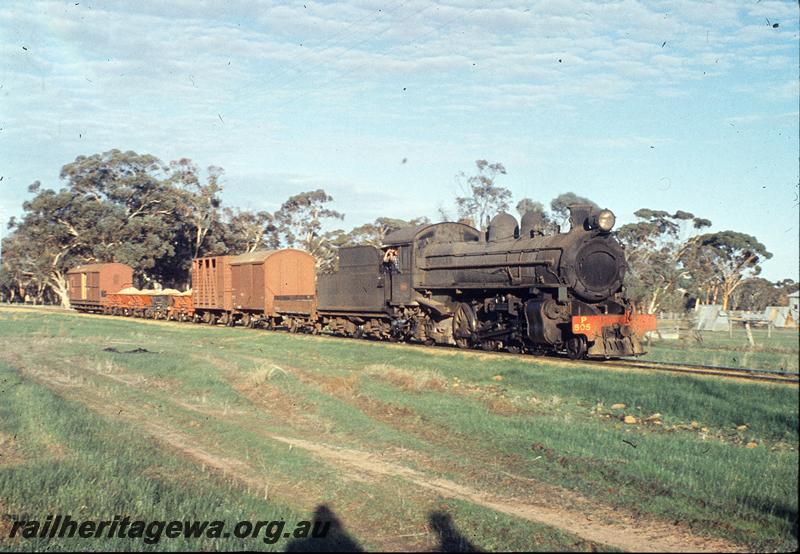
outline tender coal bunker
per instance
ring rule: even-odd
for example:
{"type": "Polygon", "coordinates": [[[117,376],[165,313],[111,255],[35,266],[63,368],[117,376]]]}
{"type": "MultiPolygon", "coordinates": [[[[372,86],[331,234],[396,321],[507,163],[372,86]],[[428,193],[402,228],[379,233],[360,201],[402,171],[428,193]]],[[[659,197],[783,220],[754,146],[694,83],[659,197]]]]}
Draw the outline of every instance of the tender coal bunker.
{"type": "Polygon", "coordinates": [[[605,250],[597,250],[590,247],[583,251],[579,261],[580,277],[584,284],[591,290],[598,290],[612,288],[616,283],[618,276],[618,264],[616,258],[609,252],[605,250]]]}

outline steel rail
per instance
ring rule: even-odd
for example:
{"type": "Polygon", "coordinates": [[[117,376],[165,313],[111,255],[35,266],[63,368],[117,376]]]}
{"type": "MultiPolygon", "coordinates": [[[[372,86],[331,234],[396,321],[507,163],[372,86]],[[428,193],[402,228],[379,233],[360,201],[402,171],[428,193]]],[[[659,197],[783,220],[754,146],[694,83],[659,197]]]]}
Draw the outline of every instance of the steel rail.
{"type": "Polygon", "coordinates": [[[644,360],[629,360],[616,360],[609,362],[613,365],[679,373],[687,373],[745,379],[769,382],[782,382],[796,384],[800,384],[800,374],[793,372],[784,372],[776,370],[715,366],[644,360]]]}

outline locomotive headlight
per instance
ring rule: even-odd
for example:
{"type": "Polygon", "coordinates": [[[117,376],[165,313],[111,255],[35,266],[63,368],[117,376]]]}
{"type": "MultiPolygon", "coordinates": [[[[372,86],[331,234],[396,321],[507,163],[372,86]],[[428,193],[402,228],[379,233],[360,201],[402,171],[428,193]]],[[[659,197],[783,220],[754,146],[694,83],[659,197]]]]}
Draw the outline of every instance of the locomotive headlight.
{"type": "Polygon", "coordinates": [[[608,232],[614,227],[615,223],[615,215],[609,210],[602,210],[596,217],[597,226],[602,230],[608,232]]]}

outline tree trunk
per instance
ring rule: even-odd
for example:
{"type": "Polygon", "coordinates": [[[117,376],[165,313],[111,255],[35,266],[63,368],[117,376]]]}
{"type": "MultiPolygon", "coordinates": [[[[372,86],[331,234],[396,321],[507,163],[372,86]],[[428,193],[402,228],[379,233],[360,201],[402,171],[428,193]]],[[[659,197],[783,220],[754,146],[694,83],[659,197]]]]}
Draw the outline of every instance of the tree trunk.
{"type": "Polygon", "coordinates": [[[44,296],[46,288],[46,284],[40,282],[37,286],[37,291],[34,302],[36,304],[44,305],[44,296]]]}
{"type": "Polygon", "coordinates": [[[729,283],[726,282],[721,285],[722,310],[727,311],[729,306],[732,294],[735,287],[731,287],[729,283]]]}
{"type": "Polygon", "coordinates": [[[50,280],[50,285],[52,289],[59,298],[61,306],[69,309],[71,306],[68,293],[66,276],[58,271],[53,271],[50,280]]]}
{"type": "Polygon", "coordinates": [[[656,287],[655,291],[653,293],[650,301],[648,307],[647,314],[653,314],[657,308],[658,308],[659,304],[658,300],[660,291],[660,287],[656,287]]]}

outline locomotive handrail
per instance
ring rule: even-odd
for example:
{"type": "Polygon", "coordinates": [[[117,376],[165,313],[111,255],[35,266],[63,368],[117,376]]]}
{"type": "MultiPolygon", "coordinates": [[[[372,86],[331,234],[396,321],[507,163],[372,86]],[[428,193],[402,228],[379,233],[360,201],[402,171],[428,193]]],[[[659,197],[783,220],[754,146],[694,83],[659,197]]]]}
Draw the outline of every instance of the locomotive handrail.
{"type": "MultiPolygon", "coordinates": [[[[481,263],[478,262],[465,265],[459,265],[449,264],[445,267],[440,268],[428,266],[421,268],[424,269],[466,269],[471,268],[494,267],[498,266],[498,262],[481,263]]],[[[552,260],[542,260],[511,262],[503,260],[503,266],[510,266],[518,267],[529,266],[550,266],[554,265],[552,260]]]]}

